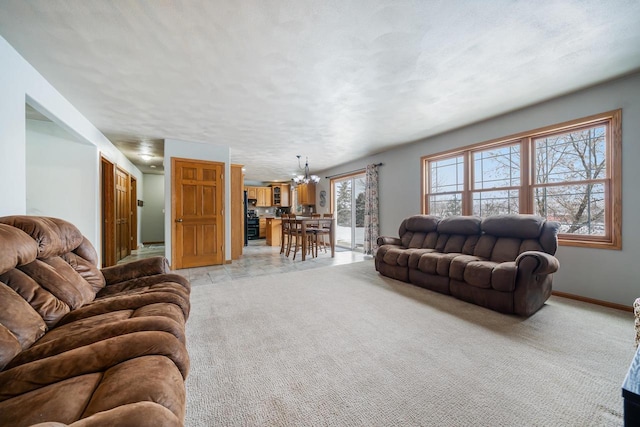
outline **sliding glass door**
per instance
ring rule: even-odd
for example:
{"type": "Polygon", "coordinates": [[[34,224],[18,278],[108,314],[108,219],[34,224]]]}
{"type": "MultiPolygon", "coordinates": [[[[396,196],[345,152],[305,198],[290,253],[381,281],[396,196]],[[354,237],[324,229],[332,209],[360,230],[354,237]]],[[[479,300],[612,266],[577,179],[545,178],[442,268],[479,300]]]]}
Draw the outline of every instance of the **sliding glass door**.
{"type": "Polygon", "coordinates": [[[364,243],[364,231],[365,177],[364,173],[357,175],[333,179],[332,182],[333,206],[336,217],[336,245],[353,250],[362,250],[364,243]]]}

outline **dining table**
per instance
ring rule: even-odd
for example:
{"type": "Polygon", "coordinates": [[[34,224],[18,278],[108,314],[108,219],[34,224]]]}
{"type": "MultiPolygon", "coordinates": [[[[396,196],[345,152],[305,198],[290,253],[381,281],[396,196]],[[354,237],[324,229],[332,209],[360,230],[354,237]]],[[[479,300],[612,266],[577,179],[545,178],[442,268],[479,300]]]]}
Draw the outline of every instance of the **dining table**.
{"type": "MultiPolygon", "coordinates": [[[[316,227],[321,227],[324,225],[329,225],[329,236],[331,252],[331,258],[335,257],[335,218],[318,218],[303,216],[296,216],[295,221],[296,224],[300,225],[302,240],[302,261],[306,260],[307,246],[308,245],[306,228],[310,225],[316,227]]],[[[284,232],[284,226],[283,228],[283,234],[284,232]]]]}

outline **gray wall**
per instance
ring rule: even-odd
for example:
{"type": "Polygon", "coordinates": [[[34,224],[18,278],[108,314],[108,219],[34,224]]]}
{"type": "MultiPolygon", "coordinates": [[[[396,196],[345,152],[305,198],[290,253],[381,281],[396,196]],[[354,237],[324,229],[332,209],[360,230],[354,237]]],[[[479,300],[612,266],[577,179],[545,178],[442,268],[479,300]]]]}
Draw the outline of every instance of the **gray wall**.
{"type": "MultiPolygon", "coordinates": [[[[557,253],[561,266],[554,279],[554,290],[629,306],[640,294],[640,192],[636,187],[640,180],[640,72],[630,76],[590,88],[454,131],[436,136],[332,169],[323,171],[321,177],[361,168],[370,163],[384,162],[379,170],[380,188],[379,186],[381,234],[397,236],[399,224],[404,217],[420,212],[421,184],[420,159],[423,156],[502,137],[521,132],[616,109],[622,108],[623,146],[623,223],[622,250],[610,250],[561,246],[557,253]]],[[[328,180],[323,179],[317,190],[328,189],[328,180]]]]}
{"type": "Polygon", "coordinates": [[[164,175],[148,174],[144,174],[143,195],[143,199],[144,205],[141,209],[141,238],[143,243],[156,242],[164,242],[164,226],[165,216],[164,212],[165,208],[164,204],[165,188],[164,175]]]}

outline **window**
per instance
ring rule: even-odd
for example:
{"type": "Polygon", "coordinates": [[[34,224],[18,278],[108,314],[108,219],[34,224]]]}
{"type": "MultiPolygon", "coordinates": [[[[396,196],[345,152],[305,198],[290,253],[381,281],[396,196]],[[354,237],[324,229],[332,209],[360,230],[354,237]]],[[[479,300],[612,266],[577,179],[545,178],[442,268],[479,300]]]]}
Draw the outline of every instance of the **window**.
{"type": "Polygon", "coordinates": [[[474,215],[483,217],[491,215],[514,213],[532,213],[560,223],[559,243],[566,245],[621,249],[621,109],[611,112],[520,134],[499,140],[478,144],[447,153],[423,157],[422,162],[424,186],[423,212],[442,217],[453,215],[474,215]]]}

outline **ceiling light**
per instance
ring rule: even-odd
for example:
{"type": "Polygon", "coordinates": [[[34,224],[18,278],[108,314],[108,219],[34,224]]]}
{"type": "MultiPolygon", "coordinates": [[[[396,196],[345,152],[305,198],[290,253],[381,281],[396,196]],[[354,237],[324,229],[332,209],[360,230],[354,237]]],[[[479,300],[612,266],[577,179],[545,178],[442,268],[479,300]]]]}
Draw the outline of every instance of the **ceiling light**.
{"type": "Polygon", "coordinates": [[[156,168],[156,165],[150,165],[150,168],[156,168]]]}
{"type": "Polygon", "coordinates": [[[301,155],[296,155],[299,165],[298,167],[300,170],[304,170],[304,175],[299,175],[295,176],[292,180],[295,184],[303,184],[301,183],[307,184],[311,182],[316,183],[320,182],[320,178],[316,175],[310,175],[309,171],[308,158],[307,156],[304,168],[301,165],[300,161],[301,155]]]}

